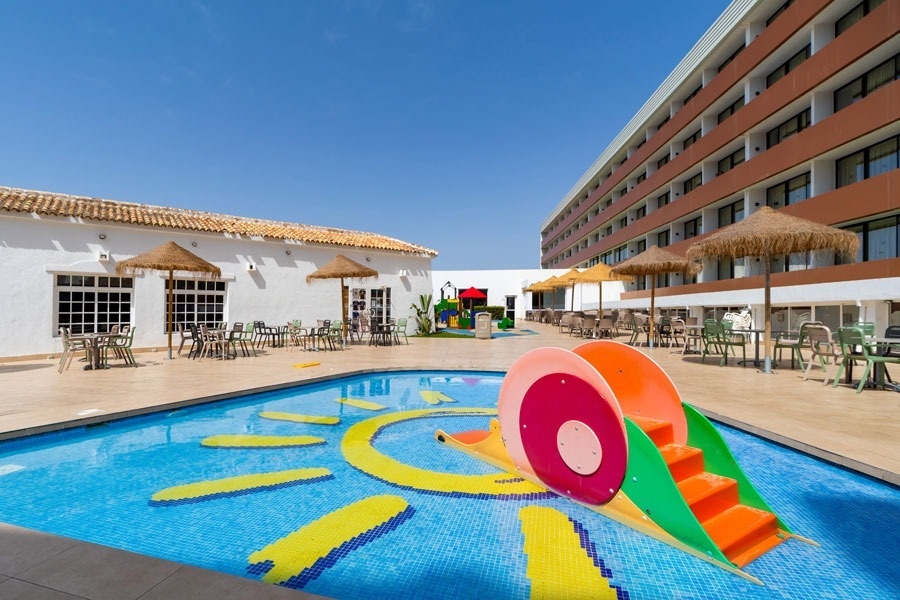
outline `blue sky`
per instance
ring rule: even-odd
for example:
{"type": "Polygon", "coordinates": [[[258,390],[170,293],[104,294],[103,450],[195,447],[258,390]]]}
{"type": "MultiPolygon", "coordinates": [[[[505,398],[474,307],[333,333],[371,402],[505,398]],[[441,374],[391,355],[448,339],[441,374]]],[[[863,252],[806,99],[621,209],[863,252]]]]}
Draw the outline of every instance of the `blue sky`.
{"type": "Polygon", "coordinates": [[[434,269],[539,268],[539,225],[729,3],[725,0],[502,2],[402,0],[121,1],[9,0],[0,9],[4,51],[0,56],[3,90],[0,101],[5,143],[0,146],[0,185],[376,232],[439,249],[434,269]]]}

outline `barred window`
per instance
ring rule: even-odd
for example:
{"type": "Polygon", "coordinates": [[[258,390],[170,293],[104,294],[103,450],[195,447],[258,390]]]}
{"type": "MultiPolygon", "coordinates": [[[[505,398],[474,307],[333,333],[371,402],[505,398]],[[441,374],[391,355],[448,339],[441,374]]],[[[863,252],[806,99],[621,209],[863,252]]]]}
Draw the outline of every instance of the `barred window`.
{"type": "MultiPolygon", "coordinates": [[[[192,323],[198,326],[216,327],[224,321],[226,288],[226,282],[218,280],[202,280],[174,279],[173,321],[176,332],[179,324],[187,326],[192,323]]],[[[168,302],[169,281],[165,281],[163,301],[168,302]]],[[[167,318],[162,331],[167,332],[167,318]]]]}
{"type": "Polygon", "coordinates": [[[131,308],[133,292],[133,279],[129,277],[117,277],[71,274],[58,274],[55,278],[54,296],[56,300],[55,313],[54,335],[58,335],[58,328],[64,326],[69,328],[71,333],[107,333],[114,324],[122,327],[131,323],[131,308]]]}

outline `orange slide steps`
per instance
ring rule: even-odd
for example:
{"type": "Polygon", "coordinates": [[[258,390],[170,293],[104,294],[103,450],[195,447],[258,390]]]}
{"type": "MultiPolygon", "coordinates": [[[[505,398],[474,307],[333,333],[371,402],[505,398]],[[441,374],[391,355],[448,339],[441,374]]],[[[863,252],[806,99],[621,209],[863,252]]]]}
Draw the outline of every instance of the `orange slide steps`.
{"type": "Polygon", "coordinates": [[[740,568],[783,541],[775,514],[740,504],[737,480],[704,471],[703,450],[672,442],[674,437],[671,423],[634,415],[625,415],[643,430],[658,448],[682,496],[703,528],[726,557],[740,568]]]}

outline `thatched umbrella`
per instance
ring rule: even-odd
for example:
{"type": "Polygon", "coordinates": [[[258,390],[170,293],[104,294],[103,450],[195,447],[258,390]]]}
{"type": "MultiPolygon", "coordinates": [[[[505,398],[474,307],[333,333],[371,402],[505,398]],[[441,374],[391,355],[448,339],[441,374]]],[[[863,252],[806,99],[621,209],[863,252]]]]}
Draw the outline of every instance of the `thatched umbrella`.
{"type": "Polygon", "coordinates": [[[344,278],[358,278],[377,277],[378,273],[375,269],[369,268],[342,255],[337,255],[334,259],[324,266],[305,277],[307,282],[313,279],[340,279],[340,286],[342,318],[342,336],[346,338],[347,306],[343,299],[344,278]]]}
{"type": "Polygon", "coordinates": [[[611,273],[618,275],[645,276],[651,275],[650,329],[649,342],[652,349],[655,330],[654,314],[655,310],[655,294],[656,276],[660,274],[680,272],[686,275],[695,273],[700,269],[690,260],[654,245],[643,252],[634,257],[617,264],[610,269],[611,273]]]}
{"type": "Polygon", "coordinates": [[[598,318],[602,317],[602,283],[609,281],[620,281],[633,279],[631,276],[622,275],[618,275],[611,272],[611,267],[603,263],[599,263],[581,272],[579,282],[582,283],[598,283],[599,289],[598,314],[598,318]]]}
{"type": "Polygon", "coordinates": [[[771,373],[770,339],[771,335],[771,310],[770,287],[771,261],[773,256],[820,250],[834,250],[850,260],[855,260],[859,241],[855,233],[786,214],[765,206],[743,220],[728,226],[702,240],[695,243],[688,249],[687,254],[691,259],[701,259],[707,257],[721,257],[738,258],[752,256],[759,256],[764,264],[764,309],[765,373],[771,373]]]}
{"type": "Polygon", "coordinates": [[[181,271],[196,275],[202,275],[216,277],[221,276],[221,270],[217,267],[175,243],[170,241],[154,249],[117,263],[116,272],[121,275],[129,275],[146,270],[151,270],[168,272],[168,296],[167,319],[168,345],[168,358],[172,359],[173,304],[174,282],[174,271],[181,271]]]}

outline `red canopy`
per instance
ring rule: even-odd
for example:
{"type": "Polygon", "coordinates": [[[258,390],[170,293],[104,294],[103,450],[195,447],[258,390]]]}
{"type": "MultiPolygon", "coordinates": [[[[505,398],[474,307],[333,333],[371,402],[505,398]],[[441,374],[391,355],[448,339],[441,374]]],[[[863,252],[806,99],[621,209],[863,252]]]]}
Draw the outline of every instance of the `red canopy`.
{"type": "Polygon", "coordinates": [[[458,295],[459,298],[464,299],[487,299],[487,295],[482,292],[474,287],[471,287],[458,295]]]}

